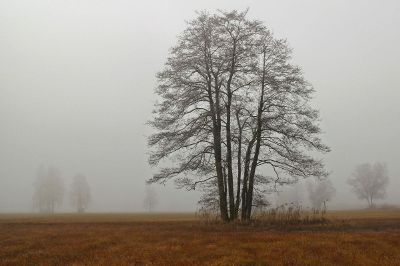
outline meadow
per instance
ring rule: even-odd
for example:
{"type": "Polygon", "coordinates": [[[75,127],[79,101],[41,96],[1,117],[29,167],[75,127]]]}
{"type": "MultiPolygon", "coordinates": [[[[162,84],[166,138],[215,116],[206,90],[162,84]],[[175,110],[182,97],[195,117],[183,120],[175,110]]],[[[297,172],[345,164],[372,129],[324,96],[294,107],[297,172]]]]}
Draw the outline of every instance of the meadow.
{"type": "Polygon", "coordinates": [[[122,214],[59,214],[50,215],[28,214],[0,214],[0,265],[7,265],[400,265],[400,209],[386,210],[335,211],[327,212],[325,221],[318,223],[269,224],[264,222],[223,224],[216,222],[207,222],[190,213],[122,214]]]}

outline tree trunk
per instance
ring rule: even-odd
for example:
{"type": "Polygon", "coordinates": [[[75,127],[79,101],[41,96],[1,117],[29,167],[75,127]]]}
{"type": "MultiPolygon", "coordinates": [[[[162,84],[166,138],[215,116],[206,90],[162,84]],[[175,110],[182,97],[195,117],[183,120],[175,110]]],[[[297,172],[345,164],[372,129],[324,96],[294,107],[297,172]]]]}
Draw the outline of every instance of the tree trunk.
{"type": "Polygon", "coordinates": [[[258,110],[257,117],[257,122],[256,139],[255,150],[251,166],[251,169],[248,182],[249,182],[248,186],[248,190],[246,198],[246,206],[245,219],[250,221],[251,216],[253,196],[254,186],[254,181],[255,173],[257,166],[258,162],[258,158],[260,150],[261,140],[262,120],[262,116],[264,104],[265,79],[266,54],[265,50],[263,53],[263,71],[261,83],[261,92],[258,110]]]}
{"type": "Polygon", "coordinates": [[[241,155],[242,143],[242,131],[243,129],[240,123],[239,116],[239,112],[240,111],[236,112],[236,116],[237,124],[239,128],[238,143],[237,165],[237,191],[235,209],[235,215],[234,219],[236,219],[238,216],[240,202],[240,198],[241,194],[240,195],[241,189],[242,161],[241,155]]]}
{"type": "Polygon", "coordinates": [[[229,197],[229,201],[230,219],[234,219],[235,215],[235,204],[233,182],[232,158],[231,134],[231,101],[231,95],[229,95],[229,89],[228,91],[228,102],[226,106],[227,117],[226,120],[226,132],[227,154],[227,166],[228,170],[227,177],[227,181],[229,197]]]}
{"type": "Polygon", "coordinates": [[[215,162],[217,177],[218,188],[219,194],[220,209],[221,215],[221,219],[224,221],[229,221],[229,219],[227,207],[227,203],[225,187],[224,180],[224,176],[222,168],[221,144],[221,140],[219,135],[218,134],[217,130],[214,130],[214,142],[215,162]]]}
{"type": "Polygon", "coordinates": [[[243,179],[242,198],[242,203],[241,218],[242,220],[246,220],[246,214],[248,206],[247,198],[248,196],[248,181],[250,164],[251,154],[255,139],[254,136],[250,141],[246,150],[244,175],[243,179]]]}
{"type": "Polygon", "coordinates": [[[208,99],[212,118],[213,126],[212,130],[213,136],[213,144],[215,164],[217,179],[218,190],[219,198],[220,216],[223,221],[229,221],[225,188],[222,162],[221,134],[221,125],[220,108],[219,89],[218,80],[216,76],[214,76],[215,92],[215,103],[214,103],[212,87],[212,79],[211,70],[208,61],[207,47],[205,44],[205,59],[206,65],[207,85],[208,99]]]}
{"type": "Polygon", "coordinates": [[[235,70],[235,63],[236,43],[234,43],[233,48],[231,60],[230,73],[229,77],[227,81],[227,92],[226,115],[226,133],[227,155],[227,166],[228,168],[227,179],[229,198],[229,202],[230,218],[232,221],[235,217],[235,200],[233,179],[232,158],[232,147],[231,124],[231,112],[232,96],[231,85],[235,70]]]}

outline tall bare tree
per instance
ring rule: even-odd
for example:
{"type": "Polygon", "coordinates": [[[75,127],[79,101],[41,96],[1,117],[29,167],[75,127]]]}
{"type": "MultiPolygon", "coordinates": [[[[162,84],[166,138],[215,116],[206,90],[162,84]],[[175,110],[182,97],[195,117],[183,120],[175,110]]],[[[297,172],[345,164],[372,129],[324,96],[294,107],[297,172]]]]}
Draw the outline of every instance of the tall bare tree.
{"type": "Polygon", "coordinates": [[[334,195],[335,195],[336,191],[332,183],[329,179],[325,179],[321,180],[317,180],[314,182],[309,182],[307,185],[308,194],[311,204],[314,209],[320,209],[323,205],[326,209],[326,202],[330,201],[334,195]]]}
{"type": "Polygon", "coordinates": [[[246,19],[247,12],[231,11],[209,15],[206,11],[199,13],[197,18],[189,22],[187,28],[180,36],[177,45],[172,49],[164,70],[158,74],[159,85],[156,90],[160,100],[154,111],[155,116],[149,124],[158,131],[149,137],[149,144],[151,148],[150,165],[158,165],[161,161],[169,160],[172,166],[162,168],[148,181],[163,183],[173,178],[181,188],[195,189],[199,186],[216,192],[222,220],[227,221],[237,219],[240,211],[242,220],[250,219],[253,206],[263,193],[275,184],[294,183],[299,177],[318,176],[327,176],[322,162],[307,154],[308,150],[327,152],[329,148],[321,143],[319,136],[318,113],[308,105],[313,89],[304,79],[300,68],[289,63],[291,51],[285,40],[274,38],[272,34],[260,21],[246,19]],[[269,166],[273,175],[266,175],[269,166]]]}
{"type": "Polygon", "coordinates": [[[61,178],[60,172],[57,168],[53,167],[48,167],[40,166],[37,172],[37,176],[34,185],[34,193],[33,197],[34,205],[40,212],[45,213],[54,213],[56,207],[61,205],[63,201],[64,193],[64,186],[63,182],[61,178]]]}
{"type": "Polygon", "coordinates": [[[386,188],[389,182],[389,178],[387,172],[387,167],[385,164],[376,162],[373,166],[369,163],[365,163],[357,166],[351,177],[348,180],[348,184],[352,187],[353,191],[359,199],[362,199],[367,201],[370,208],[374,206],[374,199],[383,199],[386,195],[386,188]]]}
{"type": "Polygon", "coordinates": [[[71,203],[74,208],[76,208],[77,212],[81,213],[85,211],[89,204],[91,200],[90,188],[86,178],[85,176],[81,174],[77,174],[74,178],[72,184],[71,183],[70,197],[71,203]]]}

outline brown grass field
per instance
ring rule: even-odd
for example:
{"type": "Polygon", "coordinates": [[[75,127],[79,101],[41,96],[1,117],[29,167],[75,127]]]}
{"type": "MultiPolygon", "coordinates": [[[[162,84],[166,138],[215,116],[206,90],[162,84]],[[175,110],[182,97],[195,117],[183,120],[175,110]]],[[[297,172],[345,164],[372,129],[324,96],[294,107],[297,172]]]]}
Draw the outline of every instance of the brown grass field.
{"type": "Polygon", "coordinates": [[[261,223],[246,225],[237,223],[233,224],[207,223],[199,220],[192,214],[58,214],[49,216],[29,214],[0,214],[0,265],[7,265],[400,265],[400,210],[376,210],[374,211],[337,211],[327,213],[327,222],[314,224],[268,225],[261,223]]]}

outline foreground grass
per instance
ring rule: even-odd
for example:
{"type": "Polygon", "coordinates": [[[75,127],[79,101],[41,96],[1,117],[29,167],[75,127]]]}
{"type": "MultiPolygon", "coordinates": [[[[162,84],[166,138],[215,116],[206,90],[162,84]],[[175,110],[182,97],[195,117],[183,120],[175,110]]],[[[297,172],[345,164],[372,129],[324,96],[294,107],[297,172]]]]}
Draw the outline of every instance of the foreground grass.
{"type": "Polygon", "coordinates": [[[400,265],[400,211],[357,211],[333,212],[328,215],[329,221],[323,224],[305,225],[270,226],[259,224],[246,225],[236,224],[205,224],[195,219],[194,214],[91,214],[77,215],[65,214],[49,216],[37,215],[0,215],[0,265],[7,265],[223,265],[400,265]]]}

